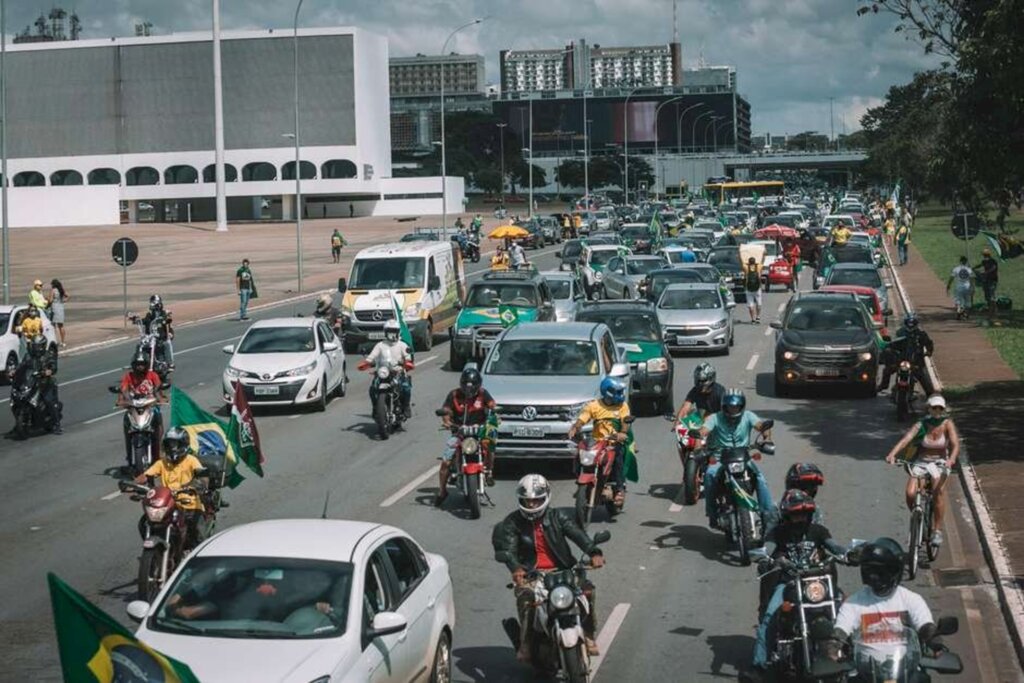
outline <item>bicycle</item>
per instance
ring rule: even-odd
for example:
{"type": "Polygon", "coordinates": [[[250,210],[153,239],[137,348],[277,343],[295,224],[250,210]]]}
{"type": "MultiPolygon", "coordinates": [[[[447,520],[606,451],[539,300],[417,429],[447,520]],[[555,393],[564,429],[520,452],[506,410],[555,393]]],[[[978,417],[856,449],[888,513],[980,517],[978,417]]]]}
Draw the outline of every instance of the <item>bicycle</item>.
{"type": "Polygon", "coordinates": [[[918,483],[916,496],[910,519],[910,534],[908,560],[908,578],[912,580],[916,577],[922,545],[924,548],[929,562],[934,562],[937,558],[940,546],[934,542],[934,522],[933,491],[944,482],[950,471],[949,467],[942,459],[926,462],[911,462],[899,459],[895,464],[903,466],[908,475],[917,479],[918,483]]]}

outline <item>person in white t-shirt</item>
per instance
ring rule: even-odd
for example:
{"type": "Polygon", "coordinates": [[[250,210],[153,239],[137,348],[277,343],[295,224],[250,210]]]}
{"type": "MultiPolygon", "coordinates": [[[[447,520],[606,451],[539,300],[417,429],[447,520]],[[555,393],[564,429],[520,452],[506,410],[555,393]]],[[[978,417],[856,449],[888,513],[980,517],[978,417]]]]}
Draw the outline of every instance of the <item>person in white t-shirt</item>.
{"type": "Polygon", "coordinates": [[[974,272],[970,267],[966,256],[960,256],[959,265],[953,268],[947,282],[946,289],[948,294],[952,289],[958,320],[966,317],[972,305],[974,286],[974,272]]]}

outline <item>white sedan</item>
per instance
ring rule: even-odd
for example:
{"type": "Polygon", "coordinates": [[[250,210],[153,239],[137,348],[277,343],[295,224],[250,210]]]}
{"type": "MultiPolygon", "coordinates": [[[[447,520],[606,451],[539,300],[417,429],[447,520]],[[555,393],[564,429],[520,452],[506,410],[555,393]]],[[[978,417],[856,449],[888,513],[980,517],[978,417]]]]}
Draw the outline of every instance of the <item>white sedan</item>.
{"type": "Polygon", "coordinates": [[[250,683],[256,681],[299,683],[371,683],[451,680],[451,650],[455,619],[452,584],[445,558],[425,551],[403,531],[385,525],[353,521],[312,519],[263,521],[235,527],[215,535],[190,554],[152,605],[138,600],[127,605],[128,616],[141,623],[136,636],[157,651],[186,663],[203,683],[250,683]]]}
{"type": "Polygon", "coordinates": [[[325,409],[329,397],[334,394],[344,397],[347,387],[346,358],[340,341],[327,323],[321,319],[296,317],[265,320],[254,323],[244,335],[237,346],[229,345],[223,348],[224,353],[233,354],[222,376],[223,399],[231,403],[236,382],[242,387],[249,403],[263,405],[290,405],[313,404],[319,410],[325,409]]]}
{"type": "MultiPolygon", "coordinates": [[[[9,306],[0,306],[0,358],[4,364],[4,370],[11,371],[15,368],[23,356],[24,352],[19,335],[14,331],[23,311],[27,309],[27,305],[11,305],[9,306]]],[[[44,312],[40,312],[40,316],[43,322],[43,335],[46,339],[49,348],[53,351],[57,351],[57,342],[53,325],[44,312]]]]}

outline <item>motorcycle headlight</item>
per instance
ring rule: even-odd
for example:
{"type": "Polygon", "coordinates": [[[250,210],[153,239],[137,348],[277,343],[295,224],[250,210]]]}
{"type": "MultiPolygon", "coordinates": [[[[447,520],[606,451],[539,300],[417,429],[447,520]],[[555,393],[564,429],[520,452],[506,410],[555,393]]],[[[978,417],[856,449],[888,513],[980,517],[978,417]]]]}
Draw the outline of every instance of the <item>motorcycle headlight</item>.
{"type": "Polygon", "coordinates": [[[479,443],[477,439],[473,437],[467,437],[463,439],[461,447],[464,455],[473,455],[479,450],[479,443]]]}
{"type": "Polygon", "coordinates": [[[404,312],[405,316],[414,318],[419,316],[422,308],[420,303],[416,303],[411,305],[406,308],[404,312]]]}
{"type": "Polygon", "coordinates": [[[822,601],[827,598],[827,590],[825,584],[821,581],[812,581],[807,584],[804,589],[804,596],[807,601],[813,603],[817,603],[822,601]]]}
{"type": "Polygon", "coordinates": [[[899,366],[900,370],[908,371],[911,369],[911,365],[909,361],[903,360],[905,361],[901,361],[899,366]]]}
{"type": "Polygon", "coordinates": [[[600,282],[603,278],[603,273],[599,271],[598,271],[594,273],[594,277],[596,281],[600,282]]]}
{"type": "Polygon", "coordinates": [[[597,453],[596,449],[581,448],[579,451],[579,461],[581,466],[586,467],[592,466],[596,460],[597,453]]]}
{"type": "Polygon", "coordinates": [[[376,375],[379,379],[384,380],[389,379],[391,372],[389,368],[385,366],[377,368],[376,375]]]}
{"type": "Polygon", "coordinates": [[[798,353],[791,351],[784,351],[782,355],[783,359],[792,361],[798,357],[798,353]]]}
{"type": "Polygon", "coordinates": [[[317,365],[316,360],[306,365],[294,369],[284,373],[284,376],[290,377],[294,377],[307,375],[314,371],[317,365]]]}
{"type": "Polygon", "coordinates": [[[716,322],[711,325],[711,329],[716,330],[722,329],[728,326],[728,318],[724,318],[716,322]]]}
{"type": "Polygon", "coordinates": [[[171,506],[159,507],[149,507],[145,507],[145,512],[148,520],[153,523],[161,523],[167,515],[169,511],[173,509],[171,506]]]}
{"type": "Polygon", "coordinates": [[[738,474],[744,472],[745,463],[741,462],[732,462],[728,464],[728,469],[730,473],[738,474]]]}
{"type": "Polygon", "coordinates": [[[465,337],[472,336],[473,332],[473,328],[469,327],[464,328],[457,328],[456,332],[456,336],[461,337],[465,337]]]}
{"type": "Polygon", "coordinates": [[[554,588],[549,595],[549,601],[553,608],[557,610],[563,610],[567,609],[573,605],[575,600],[575,596],[573,592],[569,587],[562,585],[554,588]]]}
{"type": "Polygon", "coordinates": [[[230,365],[228,365],[225,370],[225,374],[229,377],[233,378],[237,378],[241,376],[242,372],[238,369],[230,365]]]}
{"type": "Polygon", "coordinates": [[[869,361],[872,359],[873,355],[871,352],[861,352],[858,357],[862,361],[869,361]]]}
{"type": "Polygon", "coordinates": [[[663,357],[658,357],[647,361],[646,364],[647,371],[653,373],[665,372],[669,369],[669,364],[667,359],[663,357]]]}

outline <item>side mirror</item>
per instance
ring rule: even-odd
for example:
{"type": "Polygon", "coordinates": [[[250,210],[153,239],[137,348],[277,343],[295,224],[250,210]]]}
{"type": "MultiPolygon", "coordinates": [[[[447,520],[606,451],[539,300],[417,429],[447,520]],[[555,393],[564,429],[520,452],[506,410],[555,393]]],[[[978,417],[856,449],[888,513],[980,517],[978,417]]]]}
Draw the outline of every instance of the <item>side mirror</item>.
{"type": "Polygon", "coordinates": [[[338,292],[344,294],[347,290],[347,283],[345,278],[339,278],[337,285],[338,292]]]}
{"type": "Polygon", "coordinates": [[[611,537],[611,533],[607,530],[603,530],[593,535],[593,540],[595,544],[601,544],[607,542],[611,537]]]}
{"type": "Polygon", "coordinates": [[[464,304],[460,301],[456,301],[453,305],[453,307],[457,310],[462,310],[464,304]]]}
{"type": "Polygon", "coordinates": [[[407,628],[407,621],[403,616],[395,612],[382,612],[375,615],[373,619],[372,624],[366,635],[370,639],[389,635],[402,632],[407,628]]]}
{"type": "Polygon", "coordinates": [[[771,321],[770,328],[779,330],[783,330],[783,325],[781,319],[776,319],[771,321]]]}
{"type": "Polygon", "coordinates": [[[614,363],[611,368],[609,375],[618,378],[624,378],[629,377],[630,373],[628,364],[622,363],[614,363]]]}
{"type": "Polygon", "coordinates": [[[938,657],[921,657],[920,661],[922,668],[933,670],[939,673],[946,674],[958,674],[962,672],[963,666],[959,656],[949,651],[941,653],[938,657]]]}
{"type": "Polygon", "coordinates": [[[324,352],[334,352],[339,350],[340,346],[337,341],[331,341],[324,343],[323,348],[324,352]]]}
{"type": "Polygon", "coordinates": [[[435,291],[440,289],[441,285],[441,281],[439,276],[435,275],[430,278],[428,283],[428,287],[430,291],[435,291]]]}
{"type": "Polygon", "coordinates": [[[235,349],[234,345],[230,344],[223,347],[222,348],[222,352],[229,355],[233,354],[235,349]]]}
{"type": "Polygon", "coordinates": [[[936,625],[936,634],[938,635],[945,636],[952,635],[958,632],[959,628],[958,618],[954,616],[947,616],[939,619],[936,625]]]}
{"type": "Polygon", "coordinates": [[[140,600],[136,600],[129,603],[126,608],[127,615],[135,622],[140,623],[148,613],[150,608],[150,603],[140,600]]]}

